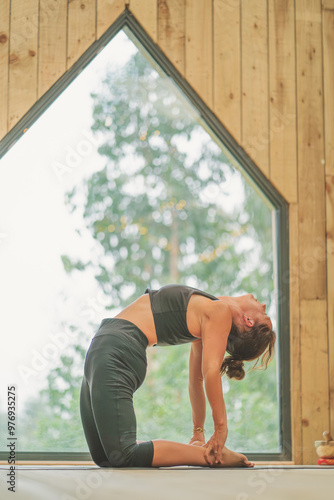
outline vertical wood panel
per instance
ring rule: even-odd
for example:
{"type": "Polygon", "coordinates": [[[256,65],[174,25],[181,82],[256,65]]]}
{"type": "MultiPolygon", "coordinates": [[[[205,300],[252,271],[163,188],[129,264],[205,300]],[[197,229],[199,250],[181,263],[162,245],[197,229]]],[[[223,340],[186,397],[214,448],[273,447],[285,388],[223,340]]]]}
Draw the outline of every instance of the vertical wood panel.
{"type": "Polygon", "coordinates": [[[301,321],[301,338],[302,382],[301,386],[302,390],[303,460],[303,464],[316,464],[317,457],[314,445],[314,441],[322,438],[323,431],[329,429],[329,399],[328,376],[328,348],[327,335],[326,300],[301,300],[301,307],[300,311],[301,321]]]}
{"type": "Polygon", "coordinates": [[[334,0],[325,0],[323,8],[323,36],[324,78],[324,95],[325,131],[326,173],[329,175],[334,175],[334,93],[333,89],[334,85],[334,0]]]}
{"type": "Polygon", "coordinates": [[[38,38],[39,0],[27,0],[23,3],[19,0],[11,0],[10,40],[9,77],[9,128],[12,128],[37,100],[37,62],[38,56],[37,52],[38,42],[38,38]]]}
{"type": "Polygon", "coordinates": [[[214,0],[214,10],[213,14],[214,22],[214,63],[213,67],[214,77],[214,112],[238,142],[241,143],[241,86],[240,82],[241,74],[240,41],[240,0],[236,0],[232,2],[227,2],[224,0],[214,0]]]}
{"type": "Polygon", "coordinates": [[[241,3],[241,28],[242,60],[242,145],[264,174],[269,178],[269,144],[270,140],[268,126],[268,34],[267,11],[267,0],[250,0],[241,3]]]}
{"type": "Polygon", "coordinates": [[[292,441],[293,459],[296,464],[302,464],[302,440],[301,417],[301,364],[300,341],[300,314],[299,291],[299,252],[298,229],[298,204],[290,204],[289,209],[289,236],[290,250],[289,255],[290,259],[289,266],[289,276],[283,276],[284,282],[288,281],[290,290],[290,344],[291,354],[290,358],[291,380],[291,405],[292,441]]]}
{"type": "Polygon", "coordinates": [[[186,40],[186,64],[185,73],[187,80],[209,107],[213,106],[213,87],[212,83],[213,70],[212,51],[213,47],[212,40],[212,1],[204,0],[196,0],[196,2],[190,0],[186,0],[186,26],[185,30],[186,40]]]}
{"type": "Polygon", "coordinates": [[[7,133],[8,123],[8,71],[9,49],[9,24],[10,0],[2,0],[0,4],[0,139],[7,133]]]}
{"type": "Polygon", "coordinates": [[[126,0],[97,0],[97,38],[100,38],[102,35],[111,25],[119,16],[125,9],[126,0]]]}
{"type": "Polygon", "coordinates": [[[38,97],[44,94],[62,75],[66,70],[67,30],[67,0],[40,0],[39,59],[38,92],[38,97]]]}
{"type": "Polygon", "coordinates": [[[330,407],[330,425],[332,433],[334,432],[334,94],[333,90],[334,74],[334,0],[323,0],[323,28],[324,86],[325,142],[326,178],[326,215],[327,249],[327,293],[328,315],[329,360],[330,407]]]}
{"type": "Polygon", "coordinates": [[[71,0],[68,5],[68,43],[67,64],[67,68],[70,68],[95,40],[96,36],[95,30],[96,24],[96,0],[71,0]]]}
{"type": "Polygon", "coordinates": [[[158,11],[157,13],[158,5],[158,0],[145,0],[145,2],[142,0],[129,0],[130,8],[131,11],[145,30],[153,40],[155,42],[157,42],[157,21],[158,11]]]}
{"type": "Polygon", "coordinates": [[[326,176],[326,198],[327,232],[327,279],[328,286],[327,290],[328,296],[328,328],[329,350],[329,373],[330,395],[330,411],[331,429],[334,433],[334,175],[326,176]]]}
{"type": "Polygon", "coordinates": [[[269,119],[270,147],[270,178],[273,183],[289,202],[297,202],[297,162],[296,139],[296,92],[295,69],[295,33],[294,0],[269,0],[269,80],[270,84],[269,119]]]}
{"type": "Polygon", "coordinates": [[[178,70],[184,76],[185,68],[185,36],[184,32],[185,24],[185,0],[158,0],[158,43],[160,47],[178,70]]]}
{"type": "Polygon", "coordinates": [[[297,94],[298,136],[298,188],[300,221],[299,225],[301,278],[300,279],[300,293],[301,299],[322,299],[326,297],[325,225],[325,198],[323,116],[322,45],[320,1],[296,0],[297,94]]]}

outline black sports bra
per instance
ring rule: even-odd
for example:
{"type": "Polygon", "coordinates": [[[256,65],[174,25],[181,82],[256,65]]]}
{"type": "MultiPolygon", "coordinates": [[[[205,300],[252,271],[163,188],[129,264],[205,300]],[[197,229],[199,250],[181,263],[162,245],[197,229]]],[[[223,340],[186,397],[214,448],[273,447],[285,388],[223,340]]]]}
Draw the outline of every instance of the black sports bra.
{"type": "Polygon", "coordinates": [[[220,300],[206,292],[187,286],[176,284],[164,286],[158,290],[145,289],[145,293],[149,293],[152,311],[154,319],[158,343],[155,345],[163,346],[181,344],[194,341],[197,338],[190,334],[187,326],[186,317],[187,309],[190,297],[194,294],[205,296],[213,300],[220,300]]]}

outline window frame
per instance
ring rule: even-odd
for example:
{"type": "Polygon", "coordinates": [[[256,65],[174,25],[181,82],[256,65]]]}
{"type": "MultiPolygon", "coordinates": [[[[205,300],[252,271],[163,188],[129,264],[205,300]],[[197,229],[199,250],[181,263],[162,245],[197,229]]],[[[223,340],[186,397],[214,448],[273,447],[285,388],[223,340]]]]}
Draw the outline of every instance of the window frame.
{"type": "MultiPolygon", "coordinates": [[[[207,126],[238,162],[255,187],[266,197],[273,206],[276,250],[276,277],[278,306],[277,315],[277,331],[279,335],[278,349],[276,349],[278,373],[278,392],[281,452],[277,453],[247,453],[248,459],[256,461],[292,461],[291,427],[290,374],[290,329],[289,284],[289,206],[287,202],[271,183],[223,125],[145,31],[130,11],[126,9],[101,37],[93,43],[71,68],[40,98],[0,142],[0,160],[22,136],[27,129],[31,126],[93,59],[114,37],[120,30],[124,30],[132,41],[136,40],[150,55],[167,76],[171,78],[198,112],[207,126]]],[[[17,451],[17,461],[52,461],[67,462],[92,461],[89,452],[23,452],[17,451]]],[[[7,460],[9,453],[0,451],[0,461],[7,460]]]]}

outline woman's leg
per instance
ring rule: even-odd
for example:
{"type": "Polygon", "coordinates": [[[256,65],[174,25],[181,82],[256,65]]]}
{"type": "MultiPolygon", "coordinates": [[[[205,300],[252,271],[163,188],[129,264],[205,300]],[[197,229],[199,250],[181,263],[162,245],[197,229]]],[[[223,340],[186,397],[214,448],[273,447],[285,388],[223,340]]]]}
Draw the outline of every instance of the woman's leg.
{"type": "MultiPolygon", "coordinates": [[[[92,425],[85,434],[91,451],[97,449],[101,444],[106,460],[96,461],[92,452],[92,457],[97,464],[103,467],[151,467],[153,452],[153,445],[151,441],[136,443],[136,419],[133,404],[133,394],[140,385],[145,377],[147,364],[145,347],[124,329],[133,329],[133,325],[128,326],[123,320],[117,320],[118,329],[112,333],[94,338],[86,357],[84,371],[87,384],[87,397],[90,403],[92,420],[95,424],[95,432],[91,432],[92,425]],[[121,327],[126,331],[121,332],[121,327]]],[[[87,419],[83,418],[83,425],[87,427],[87,419]]],[[[147,342],[146,337],[141,334],[147,342]]]]}
{"type": "MultiPolygon", "coordinates": [[[[204,457],[205,449],[203,446],[191,445],[164,440],[153,440],[154,452],[153,456],[152,467],[163,467],[183,465],[196,466],[209,466],[204,457]]],[[[255,465],[248,461],[247,457],[241,454],[232,451],[224,447],[222,454],[222,464],[214,464],[213,467],[251,467],[255,465]]]]}
{"type": "Polygon", "coordinates": [[[98,465],[102,467],[107,466],[111,467],[103,448],[96,426],[93,414],[90,397],[89,387],[85,377],[84,376],[81,387],[80,398],[80,410],[81,418],[85,436],[93,461],[98,465]]]}

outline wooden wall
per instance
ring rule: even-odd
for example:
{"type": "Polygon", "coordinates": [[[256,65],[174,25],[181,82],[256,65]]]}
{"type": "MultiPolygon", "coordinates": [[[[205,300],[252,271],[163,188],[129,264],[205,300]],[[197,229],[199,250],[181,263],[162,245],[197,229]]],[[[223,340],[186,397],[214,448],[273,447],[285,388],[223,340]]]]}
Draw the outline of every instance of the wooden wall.
{"type": "Polygon", "coordinates": [[[0,137],[4,136],[45,92],[113,22],[127,6],[148,33],[257,164],[290,204],[290,255],[291,273],[283,279],[289,280],[291,293],[291,340],[293,457],[296,463],[315,463],[314,440],[320,439],[323,431],[331,428],[334,433],[334,95],[334,0],[31,0],[0,0],[0,137]]]}

